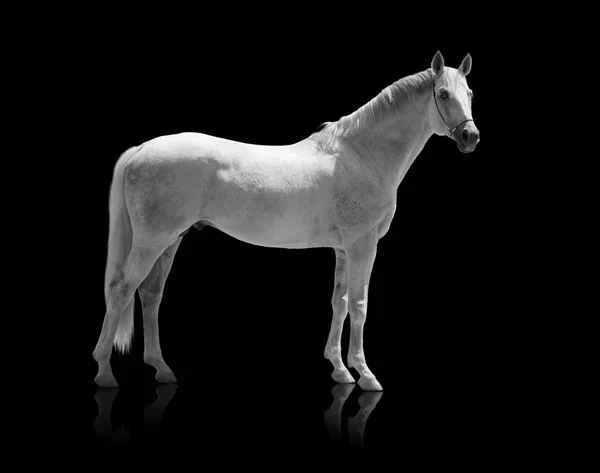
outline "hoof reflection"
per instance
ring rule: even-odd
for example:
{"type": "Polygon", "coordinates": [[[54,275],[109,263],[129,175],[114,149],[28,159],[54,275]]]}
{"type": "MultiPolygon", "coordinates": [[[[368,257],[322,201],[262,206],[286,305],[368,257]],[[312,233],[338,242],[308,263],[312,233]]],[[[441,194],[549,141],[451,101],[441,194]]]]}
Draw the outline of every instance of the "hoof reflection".
{"type": "Polygon", "coordinates": [[[354,384],[338,384],[332,389],[331,393],[334,398],[334,400],[330,408],[326,410],[324,416],[331,443],[339,447],[342,443],[342,408],[348,397],[349,397],[355,386],[354,384]]]}
{"type": "Polygon", "coordinates": [[[102,442],[107,444],[124,446],[129,444],[131,437],[130,430],[123,426],[116,430],[113,429],[111,421],[111,411],[113,403],[119,391],[119,388],[101,388],[96,391],[94,397],[98,406],[98,414],[93,423],[93,427],[98,439],[102,442]]]}
{"type": "Polygon", "coordinates": [[[178,386],[174,384],[169,384],[167,385],[161,385],[156,388],[157,400],[152,404],[145,407],[144,414],[144,418],[146,426],[159,426],[162,421],[162,418],[164,410],[174,396],[178,386]]]}
{"type": "MultiPolygon", "coordinates": [[[[98,439],[103,443],[120,446],[129,445],[131,438],[131,430],[123,425],[125,419],[115,419],[115,424],[120,426],[114,430],[111,418],[111,413],[113,404],[119,392],[119,388],[113,388],[109,389],[103,388],[97,390],[94,397],[98,406],[98,413],[93,423],[93,428],[98,439]]],[[[177,385],[161,385],[156,388],[156,392],[157,398],[155,402],[149,405],[144,408],[144,423],[146,427],[155,427],[160,426],[165,408],[173,398],[177,389],[177,385]]]]}
{"type": "Polygon", "coordinates": [[[349,442],[352,448],[357,449],[363,449],[364,434],[366,425],[368,418],[381,398],[383,394],[382,392],[364,392],[359,396],[358,401],[360,408],[356,415],[348,420],[348,424],[349,442]]]}
{"type": "MultiPolygon", "coordinates": [[[[382,392],[364,392],[358,397],[359,411],[355,416],[348,419],[347,427],[349,444],[354,449],[359,450],[363,449],[364,435],[367,421],[369,416],[376,406],[383,394],[382,392]]],[[[331,390],[334,400],[330,408],[326,410],[324,416],[331,444],[338,447],[343,445],[342,426],[342,411],[344,404],[350,396],[355,386],[354,384],[338,384],[331,390]]]]}

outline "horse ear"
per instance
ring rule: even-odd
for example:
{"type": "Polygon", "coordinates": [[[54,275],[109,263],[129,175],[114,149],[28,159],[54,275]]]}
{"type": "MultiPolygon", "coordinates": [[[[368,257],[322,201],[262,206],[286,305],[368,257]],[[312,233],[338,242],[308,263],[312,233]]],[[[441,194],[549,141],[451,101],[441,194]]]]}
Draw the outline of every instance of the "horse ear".
{"type": "Polygon", "coordinates": [[[438,50],[435,55],[432,61],[431,66],[433,70],[436,75],[440,73],[443,70],[444,66],[444,59],[440,51],[438,50]]]}
{"type": "Polygon", "coordinates": [[[463,60],[459,68],[459,72],[466,76],[468,75],[471,69],[472,64],[472,60],[471,56],[468,52],[467,54],[463,60]]]}

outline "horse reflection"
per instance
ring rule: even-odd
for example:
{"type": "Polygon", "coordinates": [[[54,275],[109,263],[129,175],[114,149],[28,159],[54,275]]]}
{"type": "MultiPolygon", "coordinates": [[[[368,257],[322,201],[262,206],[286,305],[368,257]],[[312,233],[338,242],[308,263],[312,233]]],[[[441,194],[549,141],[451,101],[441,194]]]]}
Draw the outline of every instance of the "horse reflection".
{"type": "Polygon", "coordinates": [[[357,414],[353,417],[348,419],[348,424],[349,442],[352,448],[361,450],[363,448],[364,434],[368,418],[381,398],[383,394],[382,392],[365,392],[358,397],[358,401],[360,408],[357,414]]]}
{"type": "MultiPolygon", "coordinates": [[[[381,398],[383,394],[382,392],[364,392],[358,397],[359,411],[355,416],[349,418],[347,426],[349,443],[352,449],[358,450],[362,450],[364,446],[364,434],[368,418],[381,398]]],[[[338,384],[331,390],[334,400],[329,409],[325,411],[324,416],[331,444],[337,447],[343,446],[342,429],[342,412],[344,404],[354,389],[355,385],[351,384],[338,384]]]]}
{"type": "MultiPolygon", "coordinates": [[[[118,429],[114,430],[111,420],[111,412],[113,403],[119,392],[118,388],[112,389],[100,389],[95,393],[94,397],[98,405],[98,413],[93,423],[93,428],[97,437],[101,442],[113,445],[124,446],[130,444],[131,434],[131,430],[122,425],[118,429]]],[[[177,389],[177,385],[161,385],[156,388],[156,392],[157,398],[155,402],[149,405],[144,408],[144,425],[148,427],[156,427],[160,425],[162,421],[163,413],[166,407],[172,400],[177,389]]]]}

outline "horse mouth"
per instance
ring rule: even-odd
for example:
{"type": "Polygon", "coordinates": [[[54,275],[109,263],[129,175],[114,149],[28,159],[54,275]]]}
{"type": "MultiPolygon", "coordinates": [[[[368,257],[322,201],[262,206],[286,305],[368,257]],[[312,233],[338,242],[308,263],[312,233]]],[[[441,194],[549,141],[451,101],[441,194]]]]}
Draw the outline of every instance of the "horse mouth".
{"type": "Polygon", "coordinates": [[[457,146],[459,150],[463,153],[468,154],[473,152],[473,149],[466,149],[459,141],[455,141],[457,142],[457,146]]]}

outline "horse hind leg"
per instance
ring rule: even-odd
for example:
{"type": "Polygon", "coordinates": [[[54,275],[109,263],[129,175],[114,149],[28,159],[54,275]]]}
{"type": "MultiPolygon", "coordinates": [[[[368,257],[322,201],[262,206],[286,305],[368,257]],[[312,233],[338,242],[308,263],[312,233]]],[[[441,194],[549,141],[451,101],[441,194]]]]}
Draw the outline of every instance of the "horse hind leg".
{"type": "Polygon", "coordinates": [[[332,299],[333,315],[330,332],[324,354],[325,358],[330,360],[334,368],[332,378],[339,383],[354,383],[355,380],[347,368],[344,366],[341,355],[341,339],[344,322],[348,314],[348,286],[347,255],[343,250],[335,249],[336,257],[336,262],[334,288],[332,299]]]}
{"type": "Polygon", "coordinates": [[[158,314],[160,303],[162,299],[165,284],[169,274],[177,250],[182,240],[183,234],[172,245],[167,248],[157,260],[149,274],[138,289],[143,310],[144,332],[144,362],[154,367],[157,371],[155,378],[160,383],[176,383],[177,381],[172,371],[164,361],[159,343],[158,314]]]}
{"type": "Polygon", "coordinates": [[[119,321],[123,314],[125,309],[132,301],[135,291],[148,274],[155,262],[168,244],[147,243],[143,244],[134,240],[131,250],[122,268],[111,280],[107,294],[107,309],[100,337],[94,352],[94,357],[99,365],[98,373],[95,379],[96,384],[102,387],[118,387],[110,366],[110,357],[119,321]]]}

